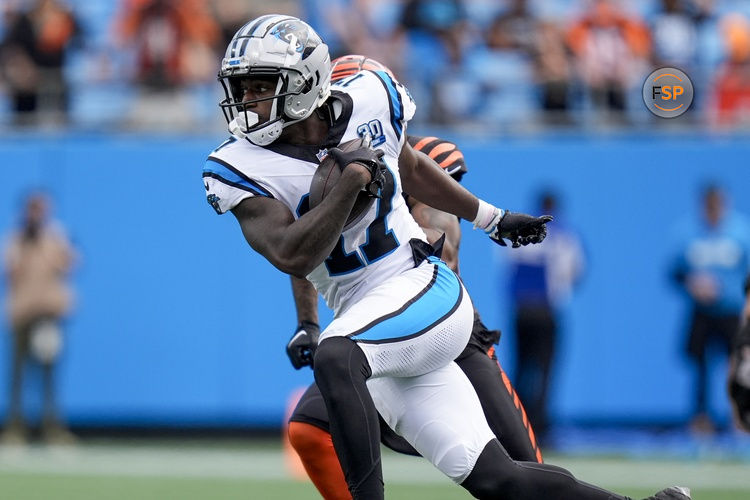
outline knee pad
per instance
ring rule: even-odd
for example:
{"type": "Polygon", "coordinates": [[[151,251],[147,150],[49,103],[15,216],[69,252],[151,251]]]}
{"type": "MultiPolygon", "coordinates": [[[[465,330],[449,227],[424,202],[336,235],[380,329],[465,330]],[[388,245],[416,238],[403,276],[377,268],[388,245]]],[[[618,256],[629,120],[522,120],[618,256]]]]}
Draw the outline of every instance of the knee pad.
{"type": "Polygon", "coordinates": [[[322,341],[316,350],[314,358],[314,374],[317,384],[329,386],[328,382],[343,377],[349,378],[353,376],[358,378],[367,379],[371,374],[370,366],[364,353],[355,342],[346,337],[331,337],[322,341]]]}

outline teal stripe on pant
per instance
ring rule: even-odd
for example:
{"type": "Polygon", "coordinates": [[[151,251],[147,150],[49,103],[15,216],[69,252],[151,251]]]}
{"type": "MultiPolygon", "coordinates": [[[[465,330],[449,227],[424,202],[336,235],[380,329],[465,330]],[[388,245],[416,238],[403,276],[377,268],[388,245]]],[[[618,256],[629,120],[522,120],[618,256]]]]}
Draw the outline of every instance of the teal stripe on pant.
{"type": "Polygon", "coordinates": [[[434,265],[435,271],[432,281],[418,294],[397,311],[383,316],[352,335],[353,339],[359,342],[381,342],[391,340],[398,340],[418,334],[426,331],[455,309],[461,298],[461,284],[455,273],[448,268],[446,264],[434,257],[427,259],[434,265]]]}

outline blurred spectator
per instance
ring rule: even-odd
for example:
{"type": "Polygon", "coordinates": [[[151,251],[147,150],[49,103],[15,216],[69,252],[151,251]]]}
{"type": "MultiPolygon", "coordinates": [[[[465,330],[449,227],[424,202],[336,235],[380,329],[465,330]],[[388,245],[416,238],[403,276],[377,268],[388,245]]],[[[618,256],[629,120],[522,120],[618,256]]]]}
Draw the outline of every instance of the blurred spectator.
{"type": "Polygon", "coordinates": [[[539,213],[555,215],[555,224],[549,226],[547,238],[542,244],[518,248],[508,253],[511,266],[510,277],[510,295],[515,321],[516,343],[516,387],[520,400],[524,402],[527,413],[539,441],[543,443],[549,430],[548,409],[550,378],[557,350],[560,314],[568,303],[574,287],[579,281],[584,271],[585,259],[581,241],[574,231],[567,227],[559,209],[558,196],[552,192],[544,192],[539,198],[539,213]]]}
{"type": "Polygon", "coordinates": [[[393,0],[353,0],[346,2],[326,2],[326,20],[335,33],[334,37],[338,42],[336,48],[336,55],[353,54],[365,54],[383,63],[398,75],[401,71],[403,66],[402,56],[404,39],[403,34],[398,28],[398,4],[393,0]]]}
{"type": "Polygon", "coordinates": [[[402,27],[408,31],[420,31],[431,34],[443,40],[447,48],[452,54],[452,59],[456,59],[461,55],[455,51],[461,47],[460,40],[454,36],[458,33],[455,29],[458,23],[467,22],[466,10],[462,0],[407,0],[404,4],[401,20],[402,27]]]}
{"type": "Polygon", "coordinates": [[[119,26],[123,43],[134,45],[136,50],[136,82],[143,87],[159,90],[175,88],[197,79],[207,78],[206,60],[211,60],[213,65],[213,46],[219,39],[218,28],[202,0],[125,0],[124,9],[119,26]]]}
{"type": "Polygon", "coordinates": [[[542,109],[545,113],[545,119],[548,124],[559,125],[570,125],[570,102],[572,71],[568,50],[564,42],[564,35],[562,29],[555,22],[539,22],[536,32],[534,47],[534,57],[536,69],[536,81],[539,88],[542,109]]]}
{"type": "Polygon", "coordinates": [[[193,122],[193,108],[187,100],[187,94],[181,91],[194,84],[212,84],[218,70],[217,49],[221,33],[204,0],[123,0],[122,8],[117,22],[121,45],[135,52],[135,80],[140,92],[139,98],[132,111],[131,119],[137,124],[188,126],[193,122]]]}
{"type": "MultiPolygon", "coordinates": [[[[458,71],[454,78],[478,86],[470,92],[474,99],[470,112],[464,112],[464,119],[471,121],[479,120],[484,125],[503,125],[518,128],[528,124],[535,116],[535,112],[538,107],[535,102],[533,66],[528,44],[534,34],[529,32],[525,38],[519,35],[516,29],[512,29],[513,23],[520,23],[527,29],[532,29],[534,23],[523,11],[518,10],[504,13],[496,17],[488,27],[484,35],[484,45],[475,48],[466,55],[468,74],[458,71]]],[[[456,91],[444,96],[445,102],[456,102],[456,91]]]]}
{"type": "Polygon", "coordinates": [[[699,72],[698,78],[701,79],[705,78],[716,69],[716,65],[721,62],[723,55],[723,51],[719,31],[719,21],[718,8],[715,0],[693,0],[693,6],[696,23],[696,34],[697,38],[696,47],[696,60],[699,72]]]}
{"type": "Polygon", "coordinates": [[[710,111],[715,117],[715,124],[720,126],[737,125],[750,125],[750,21],[743,14],[731,14],[722,19],[720,26],[727,54],[726,60],[719,69],[714,86],[715,100],[710,111]]]}
{"type": "Polygon", "coordinates": [[[492,31],[498,36],[500,32],[507,41],[504,45],[529,53],[531,52],[535,41],[536,20],[529,9],[527,0],[510,0],[507,9],[503,10],[493,21],[494,27],[492,31]]]}
{"type": "Polygon", "coordinates": [[[57,0],[36,0],[27,11],[8,4],[4,12],[6,29],[0,48],[0,65],[3,79],[9,90],[14,123],[18,125],[29,125],[38,122],[58,124],[67,121],[69,90],[64,71],[67,52],[80,33],[80,26],[74,14],[63,4],[57,0]]]}
{"type": "Polygon", "coordinates": [[[694,403],[691,426],[695,432],[711,432],[716,428],[709,411],[710,363],[715,346],[725,357],[728,352],[731,340],[738,327],[739,315],[743,305],[742,286],[746,274],[750,268],[750,227],[744,217],[727,209],[724,191],[718,185],[710,184],[704,188],[702,196],[702,212],[700,217],[682,221],[675,229],[676,246],[672,266],[673,278],[685,292],[691,308],[690,324],[686,345],[686,352],[695,370],[694,403]]]}
{"type": "Polygon", "coordinates": [[[71,268],[74,257],[72,248],[59,225],[49,219],[49,199],[41,193],[34,193],[27,198],[19,229],[11,234],[5,248],[5,262],[9,291],[6,305],[13,341],[10,384],[10,400],[7,422],[0,441],[5,444],[24,444],[27,437],[27,423],[23,415],[22,404],[23,376],[25,364],[32,360],[41,366],[43,378],[43,400],[42,433],[47,442],[55,444],[72,443],[73,437],[59,419],[56,406],[55,369],[62,346],[61,320],[71,311],[72,293],[64,281],[71,268]]]}
{"type": "Polygon", "coordinates": [[[459,123],[471,111],[474,95],[474,82],[470,81],[464,75],[464,55],[469,35],[469,23],[465,7],[461,0],[406,0],[401,14],[400,29],[404,32],[407,42],[406,60],[402,74],[405,82],[415,96],[417,103],[426,103],[428,108],[416,116],[417,120],[427,118],[434,123],[459,123]]]}
{"type": "Polygon", "coordinates": [[[633,86],[642,84],[642,77],[650,49],[650,41],[648,29],[640,20],[620,10],[612,0],[591,0],[588,12],[576,22],[568,34],[568,41],[574,53],[577,70],[592,103],[597,110],[616,112],[606,117],[623,119],[627,104],[627,93],[633,86]]]}
{"type": "Polygon", "coordinates": [[[653,44],[653,51],[652,56],[654,64],[658,67],[669,66],[678,68],[690,75],[695,65],[697,54],[697,26],[698,20],[697,13],[693,12],[690,3],[686,0],[661,0],[661,10],[656,13],[651,20],[653,44]]]}

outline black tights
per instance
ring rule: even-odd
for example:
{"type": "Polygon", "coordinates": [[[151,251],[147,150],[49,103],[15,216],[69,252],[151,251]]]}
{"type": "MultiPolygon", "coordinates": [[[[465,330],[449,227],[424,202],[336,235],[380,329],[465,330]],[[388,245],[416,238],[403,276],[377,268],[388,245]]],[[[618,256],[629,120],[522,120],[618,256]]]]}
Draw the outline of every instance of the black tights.
{"type": "MultiPolygon", "coordinates": [[[[383,500],[384,492],[380,455],[380,434],[378,413],[365,383],[372,371],[363,352],[356,343],[345,337],[334,337],[322,341],[315,352],[314,367],[315,378],[325,401],[330,421],[330,429],[334,447],[345,474],[348,486],[354,500],[383,500]]],[[[546,464],[513,461],[497,440],[493,439],[486,446],[480,455],[474,468],[462,485],[476,498],[492,500],[516,500],[520,498],[535,500],[626,500],[624,497],[579,481],[564,469],[546,464]]]]}
{"type": "Polygon", "coordinates": [[[314,361],[314,376],[325,402],[330,422],[330,430],[335,450],[345,475],[348,486],[354,500],[380,500],[384,498],[384,492],[380,452],[380,431],[378,414],[365,382],[371,376],[371,370],[364,353],[355,342],[345,337],[333,337],[323,340],[316,350],[314,361]]]}
{"type": "Polygon", "coordinates": [[[508,455],[497,440],[493,439],[486,445],[472,471],[461,485],[476,498],[484,500],[516,500],[521,498],[531,500],[626,500],[627,498],[577,480],[570,472],[559,467],[533,462],[513,461],[508,455]]]}

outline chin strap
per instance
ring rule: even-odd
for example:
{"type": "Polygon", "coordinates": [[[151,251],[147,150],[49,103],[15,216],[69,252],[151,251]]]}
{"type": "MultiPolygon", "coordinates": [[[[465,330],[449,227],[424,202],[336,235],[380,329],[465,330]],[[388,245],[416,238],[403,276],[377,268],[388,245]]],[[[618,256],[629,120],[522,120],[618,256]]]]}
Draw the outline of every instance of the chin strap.
{"type": "Polygon", "coordinates": [[[265,146],[270,144],[276,140],[280,136],[284,126],[284,123],[280,117],[278,119],[257,130],[255,130],[246,134],[248,139],[254,144],[260,146],[265,146]]]}
{"type": "Polygon", "coordinates": [[[238,116],[229,122],[228,127],[229,132],[233,135],[241,139],[246,137],[245,129],[247,131],[247,125],[245,120],[242,116],[238,116]]]}
{"type": "MultiPolygon", "coordinates": [[[[284,126],[283,120],[279,118],[256,130],[248,131],[249,127],[243,115],[238,115],[228,124],[228,129],[231,134],[241,139],[246,138],[251,142],[259,146],[265,146],[270,144],[276,140],[280,135],[284,126]]],[[[255,120],[257,123],[257,116],[253,113],[246,113],[249,115],[255,115],[255,120]]]]}

